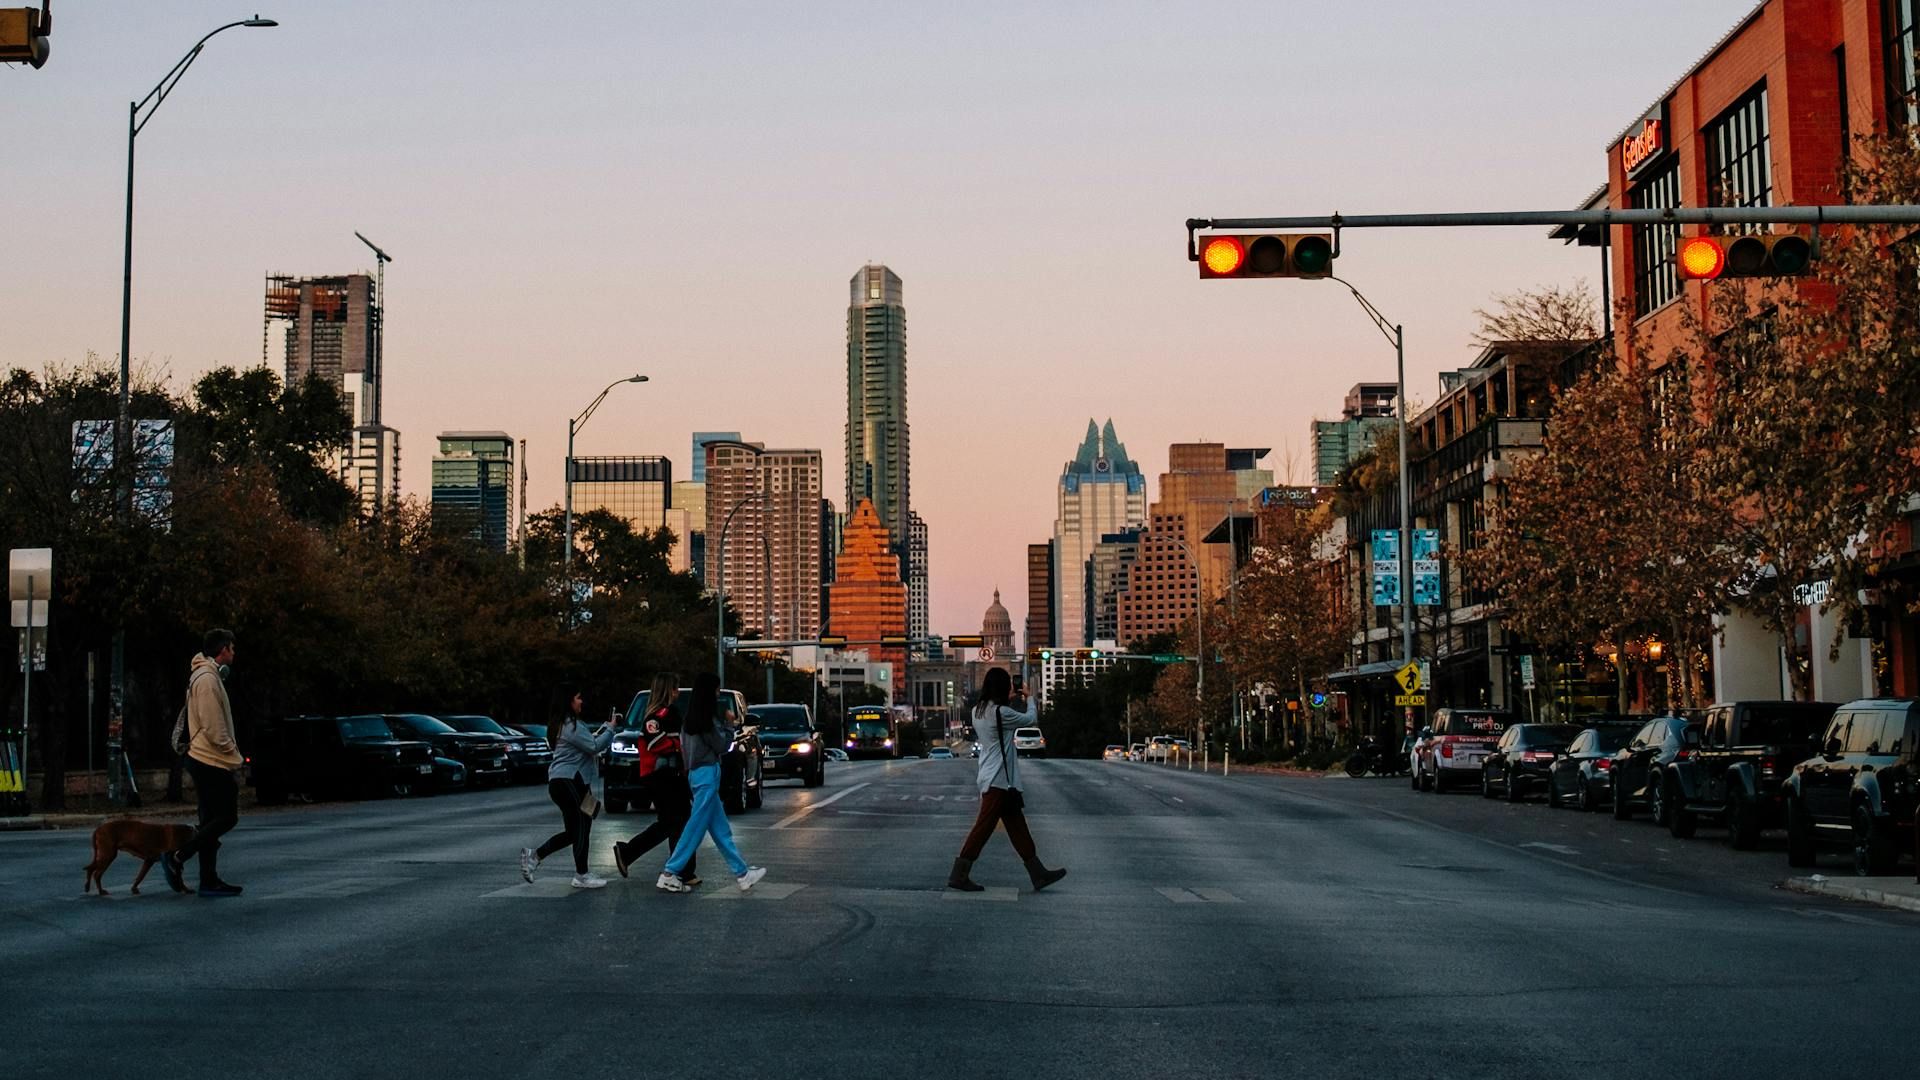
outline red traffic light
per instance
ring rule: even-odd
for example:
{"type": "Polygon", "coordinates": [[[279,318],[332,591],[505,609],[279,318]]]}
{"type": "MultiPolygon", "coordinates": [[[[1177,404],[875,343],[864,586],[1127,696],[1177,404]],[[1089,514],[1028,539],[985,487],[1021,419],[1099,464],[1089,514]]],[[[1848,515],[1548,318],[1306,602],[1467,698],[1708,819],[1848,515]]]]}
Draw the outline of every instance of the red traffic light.
{"type": "Polygon", "coordinates": [[[1813,253],[1809,240],[1794,233],[1750,234],[1732,237],[1702,236],[1684,240],[1676,254],[1675,261],[1681,278],[1687,280],[1788,277],[1805,275],[1810,271],[1813,253]]]}
{"type": "Polygon", "coordinates": [[[1204,240],[1197,257],[1202,278],[1314,278],[1330,276],[1335,253],[1330,236],[1318,234],[1258,234],[1254,235],[1215,235],[1204,240]]]}
{"type": "Polygon", "coordinates": [[[1208,239],[1202,250],[1201,262],[1204,276],[1231,276],[1240,270],[1246,259],[1246,247],[1237,236],[1219,236],[1208,239]]]}
{"type": "Polygon", "coordinates": [[[1697,237],[1685,241],[1680,248],[1677,261],[1681,277],[1688,280],[1707,280],[1718,278],[1726,268],[1726,253],[1718,240],[1710,237],[1697,237]]]}

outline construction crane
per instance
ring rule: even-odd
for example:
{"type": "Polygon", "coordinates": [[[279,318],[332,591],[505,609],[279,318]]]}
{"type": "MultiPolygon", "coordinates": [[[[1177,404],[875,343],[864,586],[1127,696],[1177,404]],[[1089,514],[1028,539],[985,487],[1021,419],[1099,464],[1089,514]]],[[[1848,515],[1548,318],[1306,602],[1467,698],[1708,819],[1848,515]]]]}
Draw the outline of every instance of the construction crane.
{"type": "Polygon", "coordinates": [[[380,425],[382,421],[381,399],[383,378],[385,305],[384,296],[384,266],[393,259],[364,235],[355,230],[354,236],[373,251],[376,258],[376,306],[379,312],[379,326],[376,333],[373,354],[369,364],[369,377],[365,381],[370,390],[370,399],[365,422],[371,425],[380,425]]]}

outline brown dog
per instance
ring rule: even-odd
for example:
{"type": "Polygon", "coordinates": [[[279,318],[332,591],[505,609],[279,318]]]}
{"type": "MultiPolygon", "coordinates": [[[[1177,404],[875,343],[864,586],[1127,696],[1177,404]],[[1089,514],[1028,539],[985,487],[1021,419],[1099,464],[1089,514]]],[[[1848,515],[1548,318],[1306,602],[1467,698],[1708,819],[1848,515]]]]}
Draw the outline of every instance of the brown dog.
{"type": "Polygon", "coordinates": [[[138,896],[140,883],[154,864],[165,854],[183,846],[192,836],[193,828],[187,825],[150,823],[131,819],[115,819],[103,823],[95,831],[92,838],[93,860],[86,868],[86,883],[83,887],[84,894],[97,887],[101,896],[108,896],[102,879],[104,872],[113,862],[119,852],[124,851],[142,859],[143,863],[132,884],[131,892],[138,896]]]}

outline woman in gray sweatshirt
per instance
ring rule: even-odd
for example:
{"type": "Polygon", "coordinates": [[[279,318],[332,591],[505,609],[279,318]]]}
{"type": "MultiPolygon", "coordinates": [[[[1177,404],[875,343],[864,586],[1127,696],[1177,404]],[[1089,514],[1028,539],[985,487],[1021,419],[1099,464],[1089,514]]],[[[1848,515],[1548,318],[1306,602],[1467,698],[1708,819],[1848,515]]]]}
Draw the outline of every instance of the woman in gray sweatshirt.
{"type": "Polygon", "coordinates": [[[599,755],[608,749],[614,734],[612,721],[590,731],[582,718],[585,693],[576,689],[567,692],[565,714],[551,729],[552,757],[549,772],[549,795],[562,812],[564,827],[536,849],[524,847],[519,860],[522,876],[529,884],[540,861],[571,844],[575,869],[572,886],[579,889],[603,888],[607,881],[587,871],[587,848],[592,818],[581,805],[597,784],[599,755]]]}

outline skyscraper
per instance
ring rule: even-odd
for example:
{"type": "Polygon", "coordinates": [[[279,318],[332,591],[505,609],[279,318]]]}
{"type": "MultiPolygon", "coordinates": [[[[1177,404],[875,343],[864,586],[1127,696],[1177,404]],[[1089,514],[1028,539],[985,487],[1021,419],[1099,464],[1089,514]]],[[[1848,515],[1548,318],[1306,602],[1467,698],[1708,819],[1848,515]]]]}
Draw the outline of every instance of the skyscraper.
{"type": "Polygon", "coordinates": [[[1052,612],[1054,544],[1049,542],[1027,545],[1027,610],[1025,622],[1025,647],[1028,652],[1052,647],[1055,639],[1052,612]]]}
{"type": "Polygon", "coordinates": [[[691,439],[691,483],[704,484],[706,480],[706,460],[705,447],[708,443],[718,441],[740,441],[742,437],[740,432],[693,432],[691,439]]]}
{"type": "Polygon", "coordinates": [[[896,555],[907,555],[910,503],[909,435],[906,389],[906,335],[902,280],[884,265],[869,264],[851,278],[847,326],[846,507],[853,508],[866,498],[889,537],[889,546],[896,555]]]}
{"type": "Polygon", "coordinates": [[[439,435],[440,452],[432,460],[431,509],[440,522],[464,526],[469,536],[485,548],[502,554],[507,550],[513,527],[513,494],[516,477],[514,462],[514,440],[502,431],[452,431],[439,435]]]}
{"type": "Polygon", "coordinates": [[[673,485],[671,463],[666,457],[650,455],[574,457],[573,505],[576,516],[595,509],[605,509],[628,521],[637,532],[649,532],[666,526],[673,485]]]}
{"type": "Polygon", "coordinates": [[[707,580],[724,586],[728,603],[734,607],[748,631],[774,640],[814,639],[821,633],[821,521],[822,453],[817,449],[765,449],[758,444],[735,441],[710,441],[705,448],[707,456],[707,580]],[[724,549],[719,541],[722,529],[726,532],[724,549]]]}
{"type": "Polygon", "coordinates": [[[1054,530],[1051,610],[1056,648],[1079,648],[1092,643],[1086,605],[1087,561],[1103,536],[1143,525],[1146,515],[1145,478],[1118,439],[1110,419],[1102,429],[1090,419],[1085,437],[1074,458],[1065,465],[1059,480],[1058,511],[1054,530]]]}
{"type": "Polygon", "coordinates": [[[275,328],[282,330],[283,377],[290,387],[313,375],[332,385],[345,399],[351,427],[348,444],[338,460],[339,477],[358,497],[363,512],[371,514],[399,499],[400,433],[384,425],[381,409],[384,310],[372,276],[365,274],[304,278],[278,274],[266,277],[262,364],[268,362],[275,328]]]}
{"type": "Polygon", "coordinates": [[[1219,443],[1188,443],[1169,446],[1169,471],[1160,476],[1159,497],[1150,508],[1148,528],[1139,543],[1138,554],[1126,571],[1127,587],[1118,594],[1118,642],[1128,646],[1153,633],[1175,630],[1198,609],[1203,598],[1217,598],[1226,592],[1232,577],[1233,553],[1226,545],[1207,545],[1202,539],[1231,513],[1245,509],[1273,481],[1272,472],[1256,465],[1268,451],[1264,448],[1231,448],[1219,443]]]}
{"type": "Polygon", "coordinates": [[[1137,528],[1106,534],[1094,548],[1088,561],[1088,583],[1087,604],[1091,639],[1096,642],[1119,642],[1119,600],[1127,586],[1127,569],[1138,555],[1142,531],[1137,528]]]}
{"type": "Polygon", "coordinates": [[[1353,386],[1347,394],[1341,419],[1337,421],[1312,421],[1315,484],[1331,487],[1354,458],[1373,447],[1380,431],[1394,425],[1394,405],[1397,388],[1394,383],[1361,383],[1353,386]]]}
{"type": "MultiPolygon", "coordinates": [[[[830,605],[829,624],[833,634],[855,641],[875,641],[907,632],[907,588],[900,575],[899,559],[888,547],[888,536],[870,501],[863,499],[856,505],[845,526],[842,545],[836,564],[836,579],[829,589],[830,605]]],[[[889,685],[900,686],[899,669],[906,659],[904,650],[874,646],[858,646],[874,661],[895,665],[889,685]]]]}
{"type": "MultiPolygon", "coordinates": [[[[906,572],[909,596],[908,621],[908,632],[911,637],[924,638],[929,635],[930,619],[930,596],[928,572],[929,538],[927,525],[918,513],[909,511],[909,540],[906,572]]],[[[925,650],[917,648],[916,655],[922,654],[925,650]]]]}

